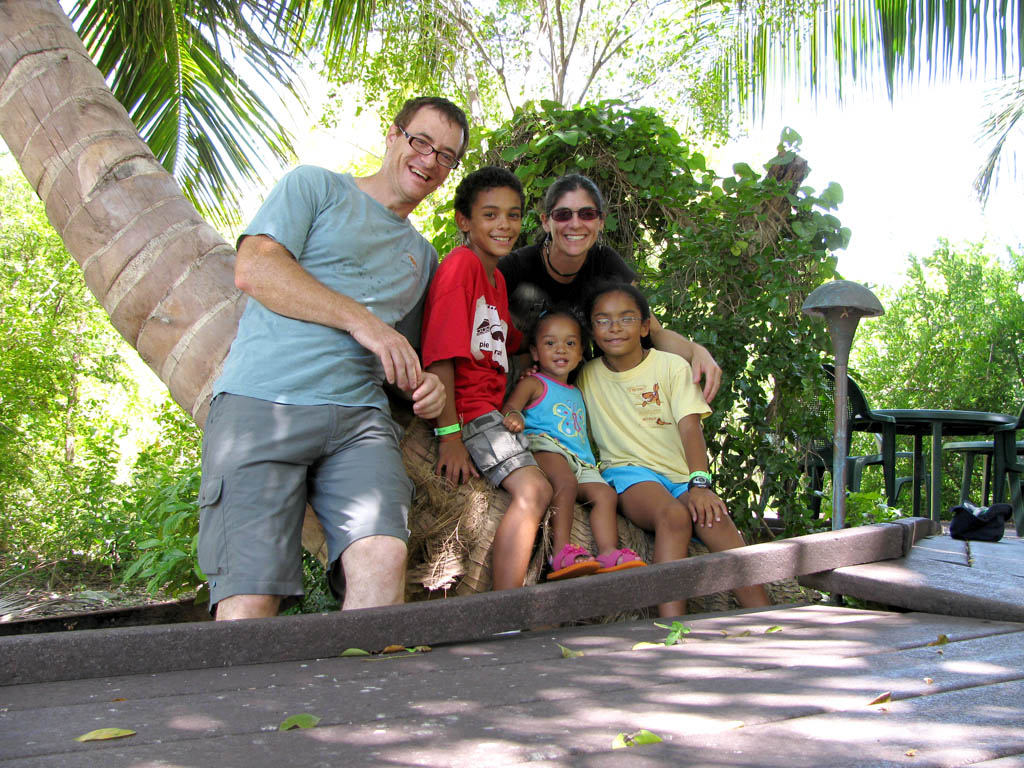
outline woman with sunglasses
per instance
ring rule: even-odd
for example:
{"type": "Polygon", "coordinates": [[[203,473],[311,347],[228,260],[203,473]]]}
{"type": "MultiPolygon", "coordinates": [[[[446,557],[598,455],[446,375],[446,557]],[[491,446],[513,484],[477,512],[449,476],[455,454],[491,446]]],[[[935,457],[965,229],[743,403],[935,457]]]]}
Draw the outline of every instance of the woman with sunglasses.
{"type": "MultiPolygon", "coordinates": [[[[546,306],[567,306],[582,312],[588,292],[597,284],[609,281],[636,282],[637,275],[616,251],[599,241],[605,222],[605,201],[593,180],[579,174],[569,174],[558,179],[550,185],[542,203],[540,216],[543,234],[536,243],[517,250],[501,259],[497,265],[505,279],[512,313],[518,327],[525,319],[536,318],[537,309],[546,306]]],[[[718,391],[721,379],[721,369],[706,348],[667,329],[652,316],[649,338],[656,349],[680,355],[690,363],[696,383],[703,379],[703,395],[709,403],[718,391]]]]}

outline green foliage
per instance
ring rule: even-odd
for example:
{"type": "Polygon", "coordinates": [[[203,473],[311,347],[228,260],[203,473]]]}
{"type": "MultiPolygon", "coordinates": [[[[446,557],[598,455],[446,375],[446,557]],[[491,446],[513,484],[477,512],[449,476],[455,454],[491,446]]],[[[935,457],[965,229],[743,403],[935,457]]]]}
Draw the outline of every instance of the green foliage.
{"type": "Polygon", "coordinates": [[[80,271],[44,218],[42,208],[23,180],[4,176],[0,180],[0,336],[0,506],[4,510],[0,527],[0,569],[24,569],[41,562],[90,557],[110,565],[121,491],[115,479],[118,457],[117,442],[125,430],[107,414],[115,404],[131,409],[136,393],[122,356],[127,348],[83,283],[80,271]]]}
{"type": "Polygon", "coordinates": [[[983,208],[1002,176],[1012,182],[1018,179],[1017,150],[1020,145],[1022,121],[1024,117],[1024,82],[1018,77],[1008,76],[999,82],[989,93],[986,105],[990,112],[983,122],[979,143],[988,149],[988,153],[973,183],[983,208]]]}
{"type": "MultiPolygon", "coordinates": [[[[626,102],[653,105],[676,120],[689,123],[704,137],[728,138],[732,115],[731,85],[717,79],[706,61],[715,58],[734,29],[727,10],[716,4],[682,4],[648,0],[609,0],[597,5],[581,0],[539,5],[518,0],[476,2],[448,0],[402,1],[378,6],[374,14],[373,42],[362,59],[354,61],[333,79],[338,85],[356,83],[370,100],[387,99],[385,114],[393,114],[403,99],[419,93],[442,93],[466,108],[476,122],[504,120],[521,103],[531,99],[548,99],[572,106],[614,95],[626,102]]],[[[328,121],[337,120],[330,103],[328,121]]]]}
{"type": "Polygon", "coordinates": [[[683,637],[692,631],[690,627],[679,621],[673,621],[671,625],[666,625],[655,622],[654,626],[669,630],[663,642],[665,646],[671,646],[681,642],[683,637]]]}
{"type": "MultiPolygon", "coordinates": [[[[942,239],[931,256],[911,256],[906,283],[894,293],[881,296],[887,313],[861,325],[854,344],[852,367],[872,407],[976,410],[1017,414],[1024,400],[1024,254],[1008,250],[1003,260],[988,254],[982,244],[970,244],[955,248],[942,239]]],[[[948,509],[958,501],[961,456],[944,455],[942,509],[948,509]]],[[[858,435],[855,451],[877,453],[875,444],[858,435]]],[[[871,490],[881,483],[880,472],[865,474],[864,487],[871,490]]],[[[903,438],[899,450],[911,450],[910,438],[903,438]]],[[[974,481],[975,501],[981,502],[978,480],[974,481]]]]}
{"type": "Polygon", "coordinates": [[[323,567],[314,555],[303,549],[302,558],[304,595],[296,604],[282,612],[282,615],[293,615],[309,613],[324,613],[338,610],[340,604],[337,598],[332,593],[323,567]]]}
{"type": "Polygon", "coordinates": [[[956,249],[943,239],[930,257],[911,256],[905,285],[891,295],[883,294],[884,315],[861,325],[852,351],[855,369],[875,408],[945,408],[1016,413],[1024,396],[1024,254],[1008,251],[1004,263],[986,252],[982,244],[969,244],[956,249]]]}
{"type": "MultiPolygon", "coordinates": [[[[524,185],[528,201],[538,201],[557,176],[578,171],[592,177],[606,196],[609,207],[605,233],[610,245],[635,265],[661,323],[708,346],[724,369],[723,385],[705,429],[713,469],[735,520],[741,528],[752,532],[767,505],[787,515],[803,501],[790,490],[798,483],[798,449],[772,437],[791,433],[808,434],[807,415],[794,405],[809,376],[816,377],[828,341],[823,325],[811,321],[799,310],[806,293],[834,275],[834,249],[844,247],[850,234],[831,212],[843,197],[835,183],[819,194],[801,184],[807,166],[796,156],[800,137],[790,130],[784,134],[778,157],[763,177],[746,164],[737,164],[732,175],[721,177],[655,111],[609,102],[568,109],[550,101],[519,109],[510,122],[483,137],[483,147],[466,157],[467,169],[494,162],[512,167],[524,185]]],[[[444,206],[434,214],[435,245],[442,254],[457,241],[450,211],[444,206]]],[[[536,212],[525,216],[524,233],[540,226],[536,212]]]]}
{"type": "Polygon", "coordinates": [[[1024,61],[1024,38],[1021,34],[1024,8],[1018,3],[966,3],[943,0],[939,2],[885,2],[881,0],[840,0],[824,3],[813,0],[760,1],[735,5],[734,23],[736,30],[730,50],[715,61],[716,80],[735,84],[735,99],[751,100],[756,111],[765,107],[768,82],[794,86],[841,100],[851,84],[883,84],[890,99],[902,87],[924,78],[945,80],[965,75],[1019,75],[1024,61]]]}
{"type": "Polygon", "coordinates": [[[133,561],[121,577],[124,584],[142,582],[151,594],[162,592],[174,596],[195,592],[203,586],[204,577],[197,567],[196,542],[198,536],[201,432],[181,409],[168,398],[156,418],[160,431],[156,439],[142,450],[136,462],[130,484],[131,489],[122,509],[124,531],[118,543],[123,559],[133,561]]]}
{"type": "MultiPolygon", "coordinates": [[[[900,509],[887,506],[884,490],[846,492],[846,506],[844,523],[845,527],[855,527],[882,522],[889,522],[900,518],[902,514],[900,509]]],[[[831,492],[827,490],[823,491],[821,529],[831,529],[831,523],[833,510],[831,492]]]]}
{"type": "Polygon", "coordinates": [[[86,288],[79,269],[46,221],[41,206],[22,179],[0,176],[0,339],[5,353],[0,358],[0,565],[5,576],[23,573],[42,564],[53,564],[49,575],[83,576],[101,567],[109,576],[141,554],[124,579],[129,582],[142,580],[154,591],[165,588],[173,592],[191,589],[198,583],[192,557],[199,460],[199,430],[169,399],[155,419],[157,434],[140,452],[126,482],[127,425],[148,420],[149,415],[139,399],[125,357],[134,353],[110,325],[107,316],[86,288]]]}
{"type": "Polygon", "coordinates": [[[301,104],[302,86],[296,82],[296,62],[312,49],[320,49],[330,72],[361,50],[372,6],[362,0],[307,2],[171,2],[167,0],[74,0],[68,12],[84,45],[140,132],[164,167],[175,175],[189,199],[216,224],[228,228],[236,224],[241,189],[263,179],[267,157],[282,165],[290,162],[294,153],[291,136],[276,115],[284,110],[264,99],[275,92],[301,104]]]}

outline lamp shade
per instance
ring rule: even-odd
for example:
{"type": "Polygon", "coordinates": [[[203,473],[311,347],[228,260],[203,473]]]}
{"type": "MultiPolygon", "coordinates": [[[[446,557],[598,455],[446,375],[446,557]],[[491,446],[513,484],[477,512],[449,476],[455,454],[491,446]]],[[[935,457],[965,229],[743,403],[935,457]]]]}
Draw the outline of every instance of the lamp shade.
{"type": "Polygon", "coordinates": [[[843,310],[854,313],[859,317],[875,317],[883,314],[884,310],[879,300],[868,288],[856,282],[844,280],[837,280],[823,284],[810,293],[802,306],[802,311],[810,316],[824,318],[832,310],[843,310]]]}

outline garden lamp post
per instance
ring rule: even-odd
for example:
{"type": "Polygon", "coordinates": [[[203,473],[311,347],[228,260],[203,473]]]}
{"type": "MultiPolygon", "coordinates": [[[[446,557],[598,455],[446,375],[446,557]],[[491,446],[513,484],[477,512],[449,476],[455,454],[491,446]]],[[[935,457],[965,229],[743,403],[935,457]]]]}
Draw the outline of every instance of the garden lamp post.
{"type": "Polygon", "coordinates": [[[875,295],[864,286],[851,281],[838,280],[821,285],[808,296],[802,307],[802,311],[810,316],[824,318],[833,344],[835,360],[835,379],[834,402],[835,407],[833,455],[832,526],[834,531],[844,528],[846,503],[845,491],[847,482],[846,471],[848,424],[848,395],[847,374],[849,355],[857,325],[861,317],[875,317],[884,313],[884,309],[875,295]]]}

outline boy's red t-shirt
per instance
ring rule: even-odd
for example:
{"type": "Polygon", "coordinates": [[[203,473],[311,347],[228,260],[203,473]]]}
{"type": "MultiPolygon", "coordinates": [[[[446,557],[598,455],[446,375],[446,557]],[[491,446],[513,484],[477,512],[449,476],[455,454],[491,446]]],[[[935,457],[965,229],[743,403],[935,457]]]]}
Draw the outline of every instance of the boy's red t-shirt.
{"type": "Polygon", "coordinates": [[[495,285],[490,285],[479,257],[467,246],[458,246],[445,257],[431,283],[424,311],[422,338],[422,354],[424,368],[439,360],[454,359],[455,406],[461,422],[466,423],[492,410],[501,408],[505,395],[510,353],[518,351],[522,341],[521,333],[511,324],[504,278],[499,270],[494,270],[495,285]]]}

